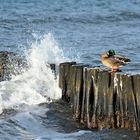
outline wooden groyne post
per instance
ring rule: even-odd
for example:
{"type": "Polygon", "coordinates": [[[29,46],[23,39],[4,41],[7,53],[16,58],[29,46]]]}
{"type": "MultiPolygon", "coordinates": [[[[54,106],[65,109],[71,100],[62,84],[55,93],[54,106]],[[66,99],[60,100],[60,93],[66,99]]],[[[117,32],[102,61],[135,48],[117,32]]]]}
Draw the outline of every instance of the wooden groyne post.
{"type": "Polygon", "coordinates": [[[59,85],[62,90],[62,99],[65,100],[71,104],[73,110],[73,114],[74,118],[79,120],[80,122],[85,124],[89,128],[96,128],[100,129],[105,128],[126,128],[137,131],[140,136],[140,75],[129,75],[121,73],[111,73],[107,71],[102,70],[98,67],[96,68],[80,64],[76,64],[76,62],[66,62],[60,64],[59,69],[59,85]]]}

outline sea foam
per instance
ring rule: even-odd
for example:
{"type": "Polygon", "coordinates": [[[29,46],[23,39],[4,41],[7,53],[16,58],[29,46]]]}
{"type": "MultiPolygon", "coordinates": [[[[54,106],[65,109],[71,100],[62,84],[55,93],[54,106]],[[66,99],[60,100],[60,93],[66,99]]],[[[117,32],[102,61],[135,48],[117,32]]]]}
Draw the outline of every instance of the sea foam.
{"type": "Polygon", "coordinates": [[[29,50],[26,51],[28,52],[26,56],[26,57],[28,65],[28,69],[21,74],[19,75],[13,76],[11,80],[10,81],[6,81],[0,82],[0,112],[1,114],[3,109],[18,109],[16,108],[21,109],[23,105],[31,105],[38,104],[50,101],[51,100],[56,100],[61,98],[61,90],[58,85],[58,78],[55,77],[49,65],[51,63],[58,65],[59,63],[64,61],[65,59],[63,55],[63,51],[58,47],[58,43],[55,41],[54,37],[50,34],[46,34],[40,39],[32,43],[32,44],[29,50]]]}

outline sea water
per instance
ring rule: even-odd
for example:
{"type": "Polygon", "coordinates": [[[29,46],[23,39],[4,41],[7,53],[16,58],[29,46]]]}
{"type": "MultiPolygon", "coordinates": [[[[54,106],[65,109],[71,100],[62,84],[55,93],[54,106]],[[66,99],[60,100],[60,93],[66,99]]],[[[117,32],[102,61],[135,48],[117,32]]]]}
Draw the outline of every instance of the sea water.
{"type": "Polygon", "coordinates": [[[103,67],[100,61],[100,55],[101,53],[110,49],[115,49],[117,53],[123,54],[131,59],[131,63],[122,69],[125,72],[134,74],[136,73],[140,73],[140,66],[139,57],[140,48],[139,44],[140,32],[139,28],[140,18],[140,2],[137,0],[122,0],[115,1],[105,0],[73,0],[69,1],[63,0],[57,0],[53,1],[49,0],[0,0],[0,51],[11,51],[23,56],[26,60],[28,68],[22,68],[22,73],[18,75],[13,75],[11,80],[0,82],[0,140],[8,140],[12,139],[17,140],[29,140],[33,139],[40,140],[77,140],[94,139],[98,140],[137,139],[136,134],[128,130],[121,129],[113,130],[115,129],[98,131],[96,130],[93,131],[84,129],[85,128],[72,119],[72,114],[67,106],[59,101],[61,97],[61,90],[58,85],[58,73],[54,74],[49,65],[51,63],[55,64],[58,68],[59,63],[67,61],[75,61],[103,67]]]}

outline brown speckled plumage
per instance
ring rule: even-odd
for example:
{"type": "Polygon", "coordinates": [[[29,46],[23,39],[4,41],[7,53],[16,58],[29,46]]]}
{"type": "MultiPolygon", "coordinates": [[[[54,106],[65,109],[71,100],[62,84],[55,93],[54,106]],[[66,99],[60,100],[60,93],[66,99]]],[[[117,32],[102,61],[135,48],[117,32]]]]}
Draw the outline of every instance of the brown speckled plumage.
{"type": "Polygon", "coordinates": [[[102,64],[103,64],[108,67],[112,69],[112,71],[116,71],[121,67],[122,67],[131,61],[129,60],[131,59],[129,59],[125,57],[120,55],[116,55],[115,53],[111,55],[110,56],[109,52],[104,52],[106,53],[101,54],[101,60],[102,64]]]}

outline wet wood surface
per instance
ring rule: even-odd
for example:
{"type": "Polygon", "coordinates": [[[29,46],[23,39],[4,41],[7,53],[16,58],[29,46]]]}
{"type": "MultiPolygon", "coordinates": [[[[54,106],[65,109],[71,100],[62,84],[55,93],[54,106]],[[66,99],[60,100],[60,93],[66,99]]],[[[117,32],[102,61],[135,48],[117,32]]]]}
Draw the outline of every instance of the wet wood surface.
{"type": "Polygon", "coordinates": [[[73,110],[73,114],[74,118],[78,120],[89,128],[95,128],[99,129],[108,128],[125,128],[137,131],[140,136],[140,75],[128,75],[120,72],[114,73],[100,69],[99,67],[93,67],[85,65],[80,64],[76,64],[76,62],[67,62],[65,63],[61,63],[59,67],[59,85],[62,90],[62,95],[63,93],[62,99],[71,104],[73,110]]]}

